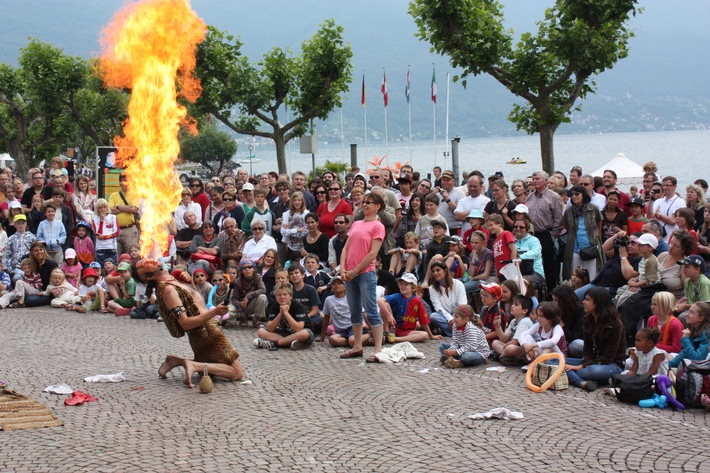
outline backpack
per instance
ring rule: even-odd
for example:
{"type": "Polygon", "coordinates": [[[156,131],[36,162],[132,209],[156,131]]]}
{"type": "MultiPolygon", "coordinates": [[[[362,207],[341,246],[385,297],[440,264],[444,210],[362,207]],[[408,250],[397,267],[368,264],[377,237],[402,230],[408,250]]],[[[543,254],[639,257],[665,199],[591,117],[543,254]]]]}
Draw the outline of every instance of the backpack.
{"type": "Polygon", "coordinates": [[[676,377],[676,396],[677,400],[687,407],[702,407],[700,400],[702,394],[710,395],[710,360],[700,361],[693,361],[688,359],[684,359],[679,366],[676,377]]]}
{"type": "Polygon", "coordinates": [[[633,375],[619,374],[611,376],[611,385],[615,388],[617,399],[621,402],[634,404],[638,404],[639,401],[652,398],[655,391],[655,381],[653,375],[639,374],[633,375]]]}

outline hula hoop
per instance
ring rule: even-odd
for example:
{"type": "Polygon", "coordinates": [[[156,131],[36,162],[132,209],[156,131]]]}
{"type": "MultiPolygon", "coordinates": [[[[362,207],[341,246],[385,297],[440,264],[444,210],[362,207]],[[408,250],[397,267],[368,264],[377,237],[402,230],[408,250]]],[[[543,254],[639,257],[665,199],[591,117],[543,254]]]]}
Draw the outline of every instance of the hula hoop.
{"type": "Polygon", "coordinates": [[[564,371],[565,365],[565,359],[563,355],[559,353],[548,353],[538,356],[529,366],[525,377],[527,388],[530,390],[537,393],[543,392],[555,383],[564,371]],[[540,363],[550,359],[557,359],[559,362],[558,368],[542,386],[537,386],[532,383],[532,377],[535,366],[540,363]]]}

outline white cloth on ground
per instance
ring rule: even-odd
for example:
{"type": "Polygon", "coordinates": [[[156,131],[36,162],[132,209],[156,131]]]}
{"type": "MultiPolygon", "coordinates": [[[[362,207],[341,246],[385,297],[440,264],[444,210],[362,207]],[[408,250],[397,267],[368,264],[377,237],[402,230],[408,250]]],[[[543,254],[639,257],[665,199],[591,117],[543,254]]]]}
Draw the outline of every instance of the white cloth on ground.
{"type": "Polygon", "coordinates": [[[470,415],[469,418],[476,420],[497,419],[507,420],[516,419],[521,419],[525,417],[522,412],[513,411],[507,408],[499,407],[484,413],[478,413],[470,415]]]}
{"type": "Polygon", "coordinates": [[[424,354],[416,349],[410,342],[402,342],[385,348],[380,352],[375,355],[380,363],[397,363],[405,360],[415,358],[422,359],[426,358],[424,354]]]}

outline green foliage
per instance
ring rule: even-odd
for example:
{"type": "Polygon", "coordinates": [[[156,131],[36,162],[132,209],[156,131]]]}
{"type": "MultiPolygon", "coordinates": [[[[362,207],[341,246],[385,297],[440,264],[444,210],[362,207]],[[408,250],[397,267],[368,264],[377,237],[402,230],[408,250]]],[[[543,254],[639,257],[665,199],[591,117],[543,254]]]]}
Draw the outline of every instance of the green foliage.
{"type": "Polygon", "coordinates": [[[184,160],[201,164],[207,168],[212,175],[219,175],[226,163],[228,163],[237,151],[237,145],[234,139],[228,134],[217,130],[213,125],[207,125],[196,135],[192,135],[187,133],[181,134],[180,144],[181,152],[181,156],[184,160]]]}
{"type": "Polygon", "coordinates": [[[120,91],[104,89],[102,83],[94,74],[94,68],[88,61],[66,55],[60,48],[32,39],[27,46],[21,49],[18,69],[4,63],[0,67],[0,139],[5,148],[16,160],[19,172],[24,172],[39,161],[53,156],[67,146],[80,146],[85,156],[97,145],[110,145],[113,137],[120,132],[121,122],[126,115],[127,97],[120,91]]]}
{"type": "Polygon", "coordinates": [[[554,7],[546,10],[544,20],[537,23],[538,33],[523,33],[513,48],[513,33],[503,28],[502,6],[497,0],[414,0],[408,8],[418,27],[418,37],[431,43],[433,50],[440,54],[449,56],[452,65],[463,69],[463,74],[454,80],[464,79],[469,75],[489,74],[516,95],[526,100],[527,105],[515,105],[508,117],[516,126],[530,134],[540,133],[543,167],[550,172],[554,169],[553,135],[560,124],[569,122],[571,113],[580,108],[574,103],[595,91],[594,77],[603,72],[628,55],[628,40],[634,35],[627,27],[630,18],[638,12],[636,0],[557,0],[554,7]]]}
{"type": "Polygon", "coordinates": [[[342,179],[344,175],[350,168],[350,164],[346,162],[334,162],[326,160],[323,166],[316,166],[316,175],[321,176],[324,172],[329,171],[334,172],[342,179]]]}
{"type": "Polygon", "coordinates": [[[209,113],[237,133],[270,138],[275,141],[279,172],[286,173],[285,144],[292,139],[301,136],[306,132],[308,122],[313,119],[325,119],[333,109],[341,105],[341,92],[348,92],[351,79],[352,49],[342,38],[343,29],[331,20],[327,20],[313,37],[303,42],[301,55],[294,56],[291,50],[274,47],[254,66],[241,52],[242,43],[229,34],[210,27],[206,39],[198,49],[196,74],[202,80],[203,93],[195,105],[201,113],[209,113]],[[288,106],[292,112],[292,120],[284,125],[279,120],[279,111],[288,106]]]}

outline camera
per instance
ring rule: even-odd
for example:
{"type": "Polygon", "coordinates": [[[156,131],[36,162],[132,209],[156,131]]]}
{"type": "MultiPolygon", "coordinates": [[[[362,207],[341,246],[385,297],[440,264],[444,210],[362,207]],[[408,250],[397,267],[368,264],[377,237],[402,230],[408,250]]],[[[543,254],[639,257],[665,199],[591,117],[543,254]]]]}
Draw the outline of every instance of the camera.
{"type": "Polygon", "coordinates": [[[618,249],[618,248],[623,247],[628,247],[629,243],[629,237],[627,236],[621,236],[623,237],[616,238],[614,241],[614,247],[618,249]]]}

